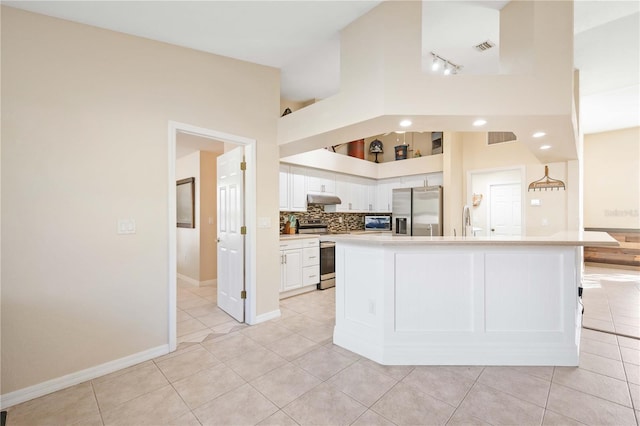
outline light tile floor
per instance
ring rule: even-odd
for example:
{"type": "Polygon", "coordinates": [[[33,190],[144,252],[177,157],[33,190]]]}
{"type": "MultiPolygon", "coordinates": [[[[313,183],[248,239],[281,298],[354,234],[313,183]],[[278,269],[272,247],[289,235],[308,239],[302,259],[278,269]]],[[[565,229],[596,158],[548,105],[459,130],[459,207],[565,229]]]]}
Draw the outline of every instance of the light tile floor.
{"type": "Polygon", "coordinates": [[[586,266],[583,282],[584,291],[583,298],[585,309],[583,321],[583,325],[587,327],[640,338],[640,271],[586,266]]]}
{"type": "MultiPolygon", "coordinates": [[[[383,366],[331,344],[335,294],[333,290],[315,292],[282,301],[282,318],[248,328],[231,320],[215,306],[215,288],[190,289],[181,285],[178,294],[180,344],[176,352],[10,408],[7,425],[215,425],[350,425],[463,425],[638,425],[640,414],[640,341],[583,329],[580,367],[503,367],[383,366]]],[[[623,302],[616,297],[609,297],[611,312],[616,311],[611,303],[623,302]]]]}

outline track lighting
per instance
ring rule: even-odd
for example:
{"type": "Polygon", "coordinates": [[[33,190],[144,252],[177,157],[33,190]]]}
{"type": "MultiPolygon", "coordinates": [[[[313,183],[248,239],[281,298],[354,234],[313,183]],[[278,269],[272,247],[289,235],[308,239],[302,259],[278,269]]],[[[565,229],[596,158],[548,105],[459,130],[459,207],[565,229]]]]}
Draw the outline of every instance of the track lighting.
{"type": "Polygon", "coordinates": [[[457,74],[462,67],[461,65],[458,65],[432,52],[431,53],[433,58],[432,65],[432,71],[436,71],[440,69],[441,63],[443,66],[443,75],[457,74]]]}

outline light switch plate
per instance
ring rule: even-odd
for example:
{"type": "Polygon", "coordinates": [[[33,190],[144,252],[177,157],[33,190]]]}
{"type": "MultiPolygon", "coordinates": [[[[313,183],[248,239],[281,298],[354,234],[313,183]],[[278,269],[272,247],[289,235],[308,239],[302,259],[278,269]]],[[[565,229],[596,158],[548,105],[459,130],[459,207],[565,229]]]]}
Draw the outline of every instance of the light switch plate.
{"type": "Polygon", "coordinates": [[[135,234],[136,232],[136,226],[135,219],[118,219],[117,224],[117,233],[120,234],[135,234]]]}
{"type": "Polygon", "coordinates": [[[258,220],[258,227],[261,228],[270,228],[271,226],[271,218],[269,217],[259,217],[258,220]]]}
{"type": "Polygon", "coordinates": [[[541,200],[539,199],[531,199],[530,204],[532,206],[540,206],[541,204],[541,200]]]}

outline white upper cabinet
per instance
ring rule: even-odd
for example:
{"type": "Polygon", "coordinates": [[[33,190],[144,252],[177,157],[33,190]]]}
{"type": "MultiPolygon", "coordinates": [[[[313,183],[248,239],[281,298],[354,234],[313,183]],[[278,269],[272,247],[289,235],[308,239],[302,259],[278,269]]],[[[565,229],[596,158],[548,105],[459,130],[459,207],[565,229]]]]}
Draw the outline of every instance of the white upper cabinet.
{"type": "Polygon", "coordinates": [[[406,188],[414,187],[433,186],[442,185],[443,180],[442,173],[431,173],[429,174],[410,175],[400,178],[402,181],[401,187],[406,188]]]}
{"type": "Polygon", "coordinates": [[[426,184],[428,180],[426,175],[420,174],[422,175],[414,175],[406,176],[401,178],[402,182],[400,187],[405,188],[420,187],[427,186],[426,184]]]}
{"type": "Polygon", "coordinates": [[[375,207],[376,193],[376,181],[371,179],[362,178],[348,175],[339,175],[336,176],[336,195],[341,199],[342,204],[336,206],[336,211],[341,212],[371,212],[376,211],[375,207]]]}
{"type": "Polygon", "coordinates": [[[307,179],[306,177],[307,192],[336,194],[336,181],[334,173],[315,169],[306,169],[307,179]]]}
{"type": "Polygon", "coordinates": [[[280,164],[279,185],[279,207],[280,211],[306,211],[305,169],[299,167],[291,166],[284,164],[280,164]]]}
{"type": "Polygon", "coordinates": [[[288,211],[290,207],[289,198],[289,165],[280,164],[279,173],[279,207],[280,211],[288,211]]]}
{"type": "Polygon", "coordinates": [[[427,186],[442,185],[442,173],[436,173],[413,175],[383,179],[378,180],[316,169],[284,164],[280,164],[280,187],[279,202],[281,211],[307,211],[306,203],[307,193],[322,193],[336,195],[341,199],[342,203],[338,205],[325,206],[325,211],[329,212],[378,213],[390,213],[392,209],[392,191],[396,188],[405,188],[427,186]]]}
{"type": "Polygon", "coordinates": [[[399,178],[391,178],[389,179],[382,179],[377,181],[376,190],[376,198],[375,211],[379,213],[390,213],[392,210],[392,189],[401,187],[401,183],[399,178]]]}

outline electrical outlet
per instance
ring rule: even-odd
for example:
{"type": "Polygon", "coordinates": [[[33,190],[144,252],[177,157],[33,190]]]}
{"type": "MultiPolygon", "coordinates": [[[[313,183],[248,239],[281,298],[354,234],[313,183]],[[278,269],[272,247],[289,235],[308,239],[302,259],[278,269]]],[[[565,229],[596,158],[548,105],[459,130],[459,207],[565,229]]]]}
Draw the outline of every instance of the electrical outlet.
{"type": "Polygon", "coordinates": [[[130,219],[118,219],[117,222],[117,233],[120,234],[135,234],[136,232],[136,226],[135,219],[134,219],[128,218],[130,219]]]}

